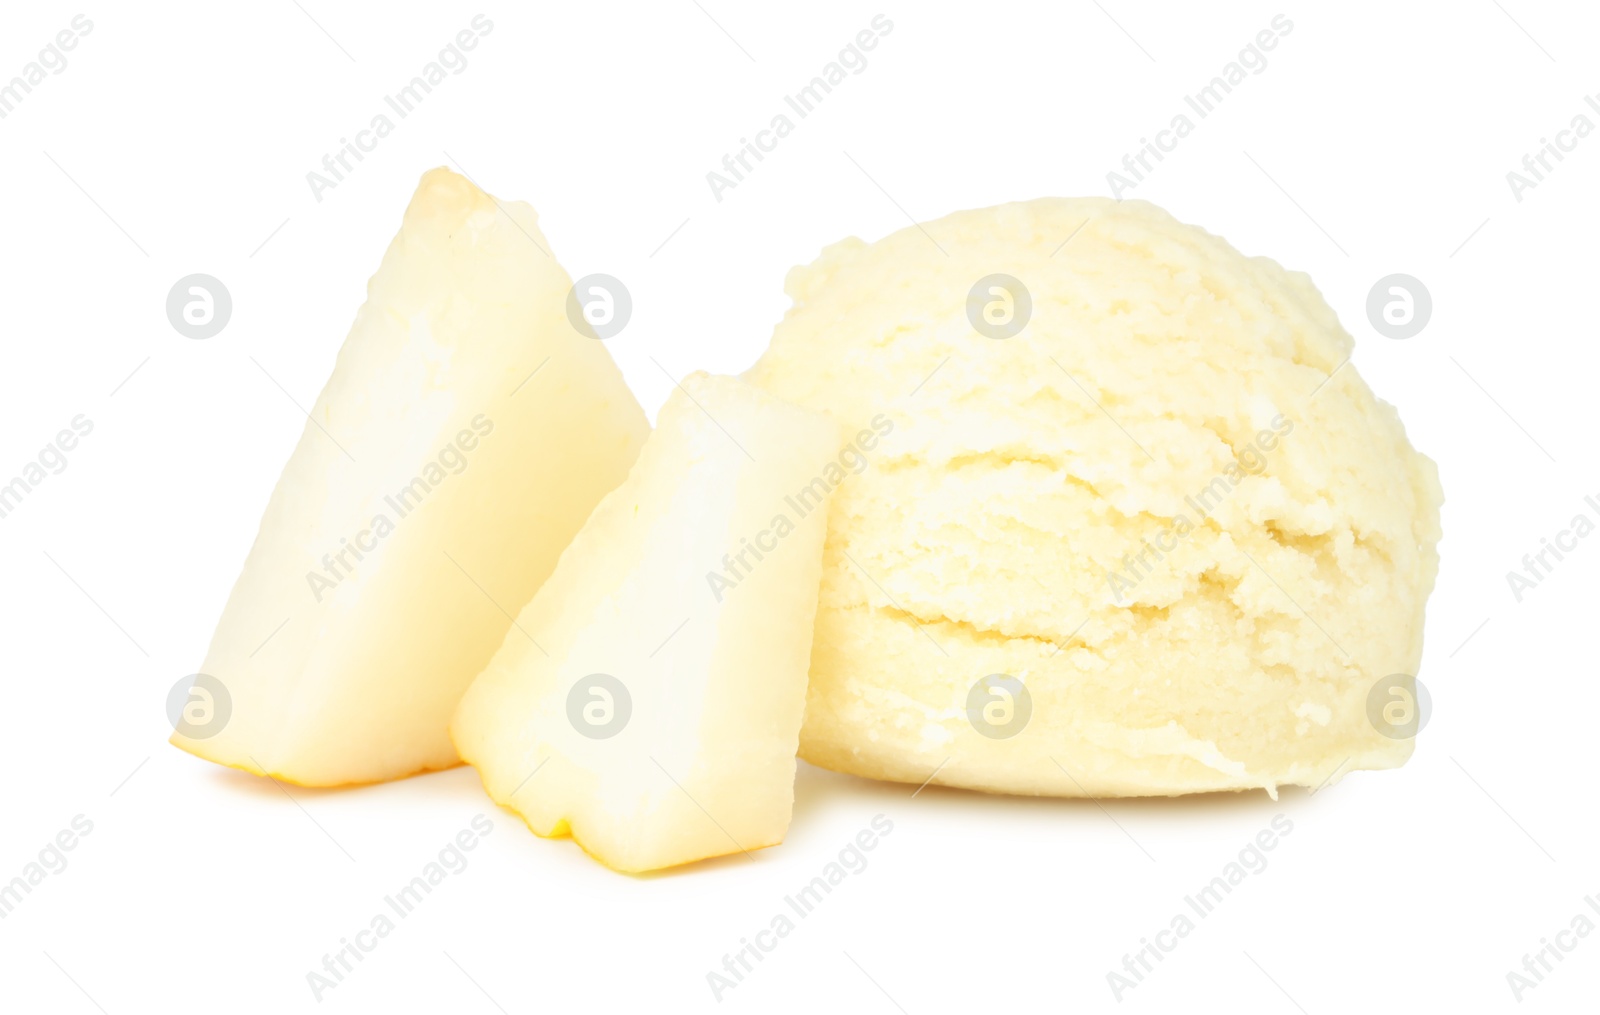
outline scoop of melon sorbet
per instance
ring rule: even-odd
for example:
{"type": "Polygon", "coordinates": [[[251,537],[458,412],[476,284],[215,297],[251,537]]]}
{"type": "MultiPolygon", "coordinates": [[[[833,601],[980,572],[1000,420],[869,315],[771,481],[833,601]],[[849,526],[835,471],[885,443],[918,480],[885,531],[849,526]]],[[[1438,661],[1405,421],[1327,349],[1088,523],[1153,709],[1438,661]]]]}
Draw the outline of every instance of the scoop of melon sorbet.
{"type": "Polygon", "coordinates": [[[1375,397],[1348,361],[1354,344],[1307,276],[1238,252],[1225,242],[1142,201],[1046,199],[954,214],[871,243],[846,239],[788,277],[793,306],[746,380],[863,434],[860,471],[843,477],[832,499],[800,755],[819,766],[875,778],[1011,793],[1074,796],[1154,795],[1319,784],[1349,771],[1400,766],[1413,750],[1404,732],[1369,717],[1369,701],[1403,717],[1421,654],[1424,605],[1436,577],[1441,491],[1434,463],[1410,447],[1395,409],[1375,397]]]}

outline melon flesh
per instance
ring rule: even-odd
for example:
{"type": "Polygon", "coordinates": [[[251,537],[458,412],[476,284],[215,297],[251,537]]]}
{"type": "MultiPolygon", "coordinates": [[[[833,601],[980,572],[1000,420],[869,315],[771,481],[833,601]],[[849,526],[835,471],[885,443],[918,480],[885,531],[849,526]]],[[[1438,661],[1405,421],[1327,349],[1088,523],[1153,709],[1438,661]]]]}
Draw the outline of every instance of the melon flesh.
{"type": "Polygon", "coordinates": [[[492,799],[518,813],[539,836],[571,835],[584,849],[613,869],[635,873],[780,843],[790,823],[798,732],[802,718],[830,483],[823,475],[841,450],[837,425],[732,379],[694,375],[670,398],[627,481],[604,498],[461,703],[451,732],[464,760],[476,766],[492,799]]]}
{"type": "Polygon", "coordinates": [[[232,710],[220,731],[198,740],[178,733],[172,743],[205,759],[305,785],[324,786],[385,780],[459,763],[447,727],[460,696],[504,640],[513,617],[549,575],[562,551],[601,497],[623,481],[648,433],[648,422],[602,344],[575,331],[564,308],[571,280],[551,255],[530,206],[502,205],[461,176],[438,168],[423,177],[277,487],[201,668],[225,686],[232,710]]]}

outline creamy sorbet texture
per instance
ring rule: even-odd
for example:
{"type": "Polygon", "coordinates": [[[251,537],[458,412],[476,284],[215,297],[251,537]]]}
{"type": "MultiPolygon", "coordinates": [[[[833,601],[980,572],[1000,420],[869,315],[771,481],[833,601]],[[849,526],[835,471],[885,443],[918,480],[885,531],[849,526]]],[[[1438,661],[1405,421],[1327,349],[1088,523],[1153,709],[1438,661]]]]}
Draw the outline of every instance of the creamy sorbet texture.
{"type": "Polygon", "coordinates": [[[1397,767],[1411,755],[1412,741],[1383,735],[1369,718],[1368,700],[1379,681],[1407,683],[1419,667],[1425,601],[1436,579],[1441,491],[1434,463],[1411,448],[1395,410],[1375,397],[1348,360],[1354,343],[1307,276],[1233,247],[1141,200],[1046,199],[954,214],[869,244],[850,238],[787,278],[793,304],[747,381],[834,418],[851,435],[883,413],[894,425],[832,497],[800,755],[816,765],[870,777],[1010,793],[1074,796],[1154,795],[1319,784],[1353,770],[1397,767]]]}

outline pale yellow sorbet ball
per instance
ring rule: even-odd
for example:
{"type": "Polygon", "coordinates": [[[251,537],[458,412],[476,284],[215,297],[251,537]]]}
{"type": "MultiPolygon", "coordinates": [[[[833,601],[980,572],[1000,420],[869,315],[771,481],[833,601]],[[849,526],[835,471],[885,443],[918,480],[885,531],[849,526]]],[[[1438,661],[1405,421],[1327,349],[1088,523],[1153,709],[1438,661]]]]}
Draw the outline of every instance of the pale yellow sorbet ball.
{"type": "Polygon", "coordinates": [[[1348,361],[1354,343],[1306,275],[1254,258],[1142,201],[1044,199],[954,214],[871,243],[845,239],[786,280],[794,304],[747,380],[836,419],[857,442],[841,456],[847,470],[816,463],[820,482],[835,484],[800,755],[817,765],[870,777],[1011,793],[1074,796],[1152,795],[1319,784],[1352,770],[1397,767],[1412,753],[1402,723],[1421,654],[1424,605],[1436,577],[1441,491],[1434,463],[1411,448],[1394,409],[1374,396],[1348,361]]]}

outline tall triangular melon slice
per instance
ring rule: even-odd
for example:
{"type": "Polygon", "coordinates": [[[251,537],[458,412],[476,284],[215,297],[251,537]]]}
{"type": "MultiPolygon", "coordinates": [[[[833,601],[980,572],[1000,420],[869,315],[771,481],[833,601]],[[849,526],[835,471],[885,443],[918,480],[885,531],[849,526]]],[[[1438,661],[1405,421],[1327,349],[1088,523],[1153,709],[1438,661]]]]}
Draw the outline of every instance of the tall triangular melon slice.
{"type": "Polygon", "coordinates": [[[602,496],[623,481],[649,431],[647,421],[602,343],[575,330],[565,307],[572,282],[553,256],[527,204],[501,204],[462,177],[442,168],[425,174],[280,480],[212,640],[195,688],[197,721],[181,723],[171,742],[206,759],[305,785],[323,786],[391,779],[458,763],[446,726],[462,693],[504,640],[515,615],[551,573],[558,556],[602,496]]]}

